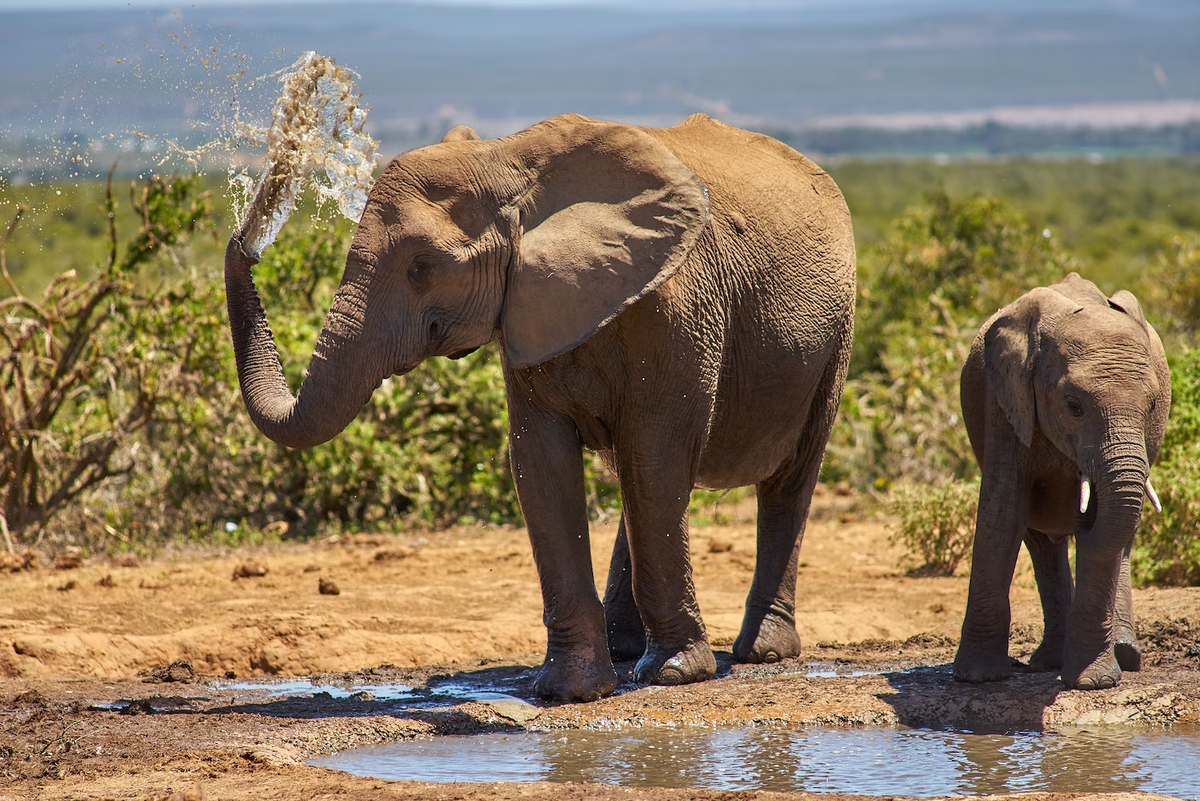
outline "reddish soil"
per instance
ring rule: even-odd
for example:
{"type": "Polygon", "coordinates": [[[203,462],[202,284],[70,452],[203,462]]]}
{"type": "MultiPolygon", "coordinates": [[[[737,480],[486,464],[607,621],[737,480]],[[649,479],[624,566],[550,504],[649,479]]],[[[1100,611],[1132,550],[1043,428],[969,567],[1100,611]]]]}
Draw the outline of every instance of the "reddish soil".
{"type": "MultiPolygon", "coordinates": [[[[301,799],[340,797],[435,799],[783,799],[800,795],[540,784],[435,785],[373,780],[304,765],[317,754],[407,737],[502,730],[634,725],[842,725],[1052,728],[1077,723],[1200,724],[1200,588],[1137,591],[1134,595],[1146,666],[1112,691],[1067,692],[1053,675],[1019,673],[1008,681],[981,687],[958,685],[948,678],[967,590],[966,570],[951,578],[908,578],[900,565],[903,553],[888,541],[887,519],[861,519],[852,498],[821,496],[801,556],[798,620],[806,651],[801,659],[761,669],[732,665],[728,650],[737,632],[754,561],[753,507],[739,506],[725,524],[693,529],[692,546],[699,600],[721,666],[717,680],[681,688],[637,687],[626,678],[618,695],[592,704],[544,705],[532,697],[532,679],[545,642],[537,580],[523,530],[470,528],[428,535],[363,536],[226,553],[171,553],[133,566],[87,561],[75,567],[26,569],[0,577],[0,798],[301,799]],[[449,677],[469,683],[506,682],[507,691],[535,706],[464,700],[421,709],[361,696],[276,698],[231,686],[236,680],[305,677],[340,686],[400,683],[420,690],[449,677]],[[811,676],[813,661],[844,675],[811,676]],[[900,673],[919,664],[936,669],[900,673]]],[[[1031,568],[1023,559],[1013,588],[1014,656],[1028,656],[1039,638],[1041,623],[1031,568]]],[[[615,525],[594,528],[594,557],[601,586],[615,525]]]]}

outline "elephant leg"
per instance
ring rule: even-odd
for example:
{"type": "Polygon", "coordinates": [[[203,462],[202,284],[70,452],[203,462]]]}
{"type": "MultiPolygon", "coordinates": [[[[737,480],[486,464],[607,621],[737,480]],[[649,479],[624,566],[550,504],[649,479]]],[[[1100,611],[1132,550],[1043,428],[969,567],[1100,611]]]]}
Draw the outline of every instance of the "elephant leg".
{"type": "Polygon", "coordinates": [[[1067,687],[1073,689],[1102,689],[1114,687],[1119,683],[1122,671],[1115,655],[1113,613],[1119,592],[1122,557],[1120,553],[1112,555],[1103,552],[1086,539],[1080,538],[1077,542],[1076,558],[1077,592],[1069,614],[1067,640],[1061,677],[1067,687]]]}
{"type": "Polygon", "coordinates": [[[1116,658],[1122,671],[1139,672],[1141,667],[1141,650],[1136,636],[1133,613],[1130,568],[1131,544],[1123,552],[1113,619],[1114,649],[1116,658]]]}
{"type": "Polygon", "coordinates": [[[604,612],[595,587],[590,550],[581,446],[573,423],[528,406],[510,394],[511,460],[521,507],[524,514],[542,590],[547,638],[546,659],[534,685],[538,696],[566,700],[594,700],[614,692],[618,681],[609,657],[605,631],[604,612]]]}
{"type": "Polygon", "coordinates": [[[643,447],[656,456],[625,455],[619,466],[627,539],[631,558],[633,595],[646,631],[645,651],[635,667],[635,678],[641,682],[664,684],[685,684],[710,678],[715,674],[716,664],[699,611],[691,570],[687,517],[692,475],[685,469],[692,461],[683,449],[647,437],[643,447]]]}
{"type": "MultiPolygon", "coordinates": [[[[1000,680],[1011,676],[1012,666],[1008,651],[1011,617],[1009,593],[1016,562],[1028,520],[1028,492],[1011,435],[995,422],[988,425],[986,450],[989,460],[982,477],[967,604],[959,646],[954,662],[955,680],[975,683],[1000,680]],[[996,457],[1007,450],[1009,456],[1003,460],[996,457]]],[[[1007,424],[999,414],[1000,422],[1007,424]]]]}
{"type": "Polygon", "coordinates": [[[1042,641],[1029,660],[1029,668],[1034,671],[1057,672],[1062,668],[1067,629],[1067,620],[1074,594],[1074,584],[1069,561],[1069,539],[1065,537],[1057,541],[1034,529],[1027,529],[1024,541],[1030,555],[1042,605],[1044,624],[1044,632],[1042,641]]]}
{"type": "Polygon", "coordinates": [[[645,651],[646,639],[645,629],[633,595],[632,568],[624,515],[622,514],[613,548],[605,595],[603,601],[609,650],[611,658],[615,661],[639,658],[645,651]]]}
{"type": "Polygon", "coordinates": [[[795,458],[767,480],[757,485],[758,507],[756,566],[742,627],[733,647],[734,658],[741,662],[768,663],[799,656],[802,643],[795,624],[795,598],[798,561],[813,493],[819,477],[820,467],[839,404],[849,359],[850,333],[847,329],[827,363],[809,405],[808,417],[795,458]]]}

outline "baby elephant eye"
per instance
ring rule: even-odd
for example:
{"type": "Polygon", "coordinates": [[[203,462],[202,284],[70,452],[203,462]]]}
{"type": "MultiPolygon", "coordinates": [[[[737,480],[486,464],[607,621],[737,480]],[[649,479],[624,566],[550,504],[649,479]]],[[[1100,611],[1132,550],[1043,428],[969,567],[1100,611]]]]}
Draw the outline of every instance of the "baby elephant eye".
{"type": "Polygon", "coordinates": [[[1082,417],[1084,413],[1083,407],[1082,406],[1078,399],[1071,397],[1067,397],[1066,402],[1069,412],[1075,417],[1082,417]]]}

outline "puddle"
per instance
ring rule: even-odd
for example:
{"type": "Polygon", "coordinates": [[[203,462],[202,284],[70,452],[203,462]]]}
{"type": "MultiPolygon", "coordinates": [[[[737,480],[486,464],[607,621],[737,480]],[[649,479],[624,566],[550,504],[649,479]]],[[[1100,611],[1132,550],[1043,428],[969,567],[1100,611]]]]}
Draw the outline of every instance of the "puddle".
{"type": "Polygon", "coordinates": [[[536,733],[447,736],[358,749],[313,760],[310,764],[378,778],[435,782],[578,782],[638,786],[922,796],[1024,792],[1148,792],[1200,800],[1200,730],[1174,731],[1103,727],[1051,733],[978,734],[943,730],[898,729],[647,729],[615,731],[576,730],[536,733]]]}
{"type": "Polygon", "coordinates": [[[293,680],[274,682],[254,682],[246,681],[213,685],[220,689],[263,693],[267,698],[308,697],[324,693],[336,699],[357,698],[364,700],[399,701],[416,700],[424,697],[425,693],[415,691],[413,687],[400,684],[378,684],[348,685],[316,684],[307,680],[293,680]]]}

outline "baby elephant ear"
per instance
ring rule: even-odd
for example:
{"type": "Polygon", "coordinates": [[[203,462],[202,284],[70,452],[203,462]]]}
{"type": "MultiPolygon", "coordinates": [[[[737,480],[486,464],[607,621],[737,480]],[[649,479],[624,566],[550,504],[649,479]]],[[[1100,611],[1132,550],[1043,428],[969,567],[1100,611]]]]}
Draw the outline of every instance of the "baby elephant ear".
{"type": "Polygon", "coordinates": [[[1108,299],[1108,304],[1113,308],[1123,312],[1141,324],[1144,328],[1149,326],[1146,319],[1135,296],[1126,290],[1120,290],[1108,299]]]}
{"type": "Polygon", "coordinates": [[[510,366],[517,369],[536,365],[580,345],[631,304],[666,281],[681,265],[702,233],[708,218],[708,193],[695,174],[661,142],[637,128],[572,116],[556,118],[511,138],[512,153],[535,172],[532,187],[517,203],[520,230],[516,256],[509,272],[501,328],[503,343],[510,366]]]}
{"type": "Polygon", "coordinates": [[[984,334],[984,365],[988,387],[1024,447],[1031,446],[1036,410],[1033,380],[1037,345],[1037,310],[1025,297],[1007,307],[997,314],[984,334]]]}

